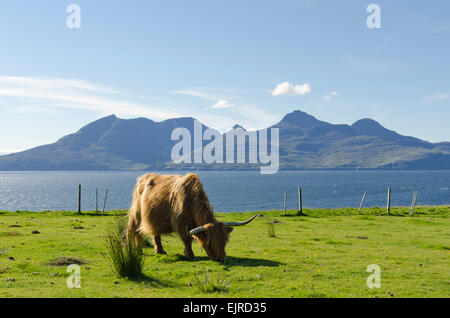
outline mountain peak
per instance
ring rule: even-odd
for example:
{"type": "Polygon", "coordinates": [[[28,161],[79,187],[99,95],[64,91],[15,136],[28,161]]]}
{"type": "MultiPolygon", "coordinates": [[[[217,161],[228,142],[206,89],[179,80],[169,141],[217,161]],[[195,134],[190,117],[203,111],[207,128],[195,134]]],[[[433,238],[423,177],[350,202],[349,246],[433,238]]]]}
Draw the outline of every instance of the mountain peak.
{"type": "Polygon", "coordinates": [[[358,128],[362,128],[364,127],[368,128],[370,127],[374,128],[378,127],[384,128],[380,123],[375,120],[368,118],[365,118],[361,119],[352,124],[351,126],[358,129],[358,128]]]}
{"type": "Polygon", "coordinates": [[[300,110],[296,110],[292,112],[285,115],[281,121],[277,124],[277,126],[281,125],[282,126],[295,126],[301,128],[313,128],[321,125],[328,124],[325,122],[321,121],[317,119],[313,116],[307,113],[300,110]]]}
{"type": "Polygon", "coordinates": [[[66,146],[70,146],[74,149],[81,149],[87,145],[97,142],[105,132],[107,132],[114,124],[118,119],[115,115],[111,115],[106,117],[101,118],[90,123],[81,128],[78,132],[63,137],[58,140],[58,144],[65,144],[66,146]]]}
{"type": "Polygon", "coordinates": [[[391,134],[394,133],[383,126],[378,122],[375,120],[368,118],[364,118],[357,121],[350,126],[352,127],[358,131],[365,134],[370,135],[380,136],[381,135],[391,134]]]}
{"type": "Polygon", "coordinates": [[[360,133],[370,136],[374,136],[397,143],[404,146],[419,146],[427,148],[431,148],[434,146],[430,143],[417,138],[406,136],[401,135],[392,130],[387,129],[378,122],[372,119],[368,118],[364,118],[357,121],[350,126],[360,133]]]}
{"type": "Polygon", "coordinates": [[[114,114],[107,116],[96,120],[86,125],[79,130],[87,129],[98,126],[107,125],[107,126],[112,124],[112,123],[118,119],[114,114]]]}
{"type": "Polygon", "coordinates": [[[247,130],[242,126],[238,124],[235,125],[231,128],[236,129],[242,128],[241,129],[245,131],[247,130]]]}

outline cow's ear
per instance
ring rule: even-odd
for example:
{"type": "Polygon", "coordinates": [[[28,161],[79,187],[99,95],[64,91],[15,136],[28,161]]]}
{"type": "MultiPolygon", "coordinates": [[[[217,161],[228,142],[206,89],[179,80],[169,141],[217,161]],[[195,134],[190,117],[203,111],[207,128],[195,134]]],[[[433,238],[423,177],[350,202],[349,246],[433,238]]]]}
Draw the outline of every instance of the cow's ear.
{"type": "Polygon", "coordinates": [[[234,228],[229,226],[227,226],[226,229],[227,232],[230,233],[232,232],[234,228]]]}

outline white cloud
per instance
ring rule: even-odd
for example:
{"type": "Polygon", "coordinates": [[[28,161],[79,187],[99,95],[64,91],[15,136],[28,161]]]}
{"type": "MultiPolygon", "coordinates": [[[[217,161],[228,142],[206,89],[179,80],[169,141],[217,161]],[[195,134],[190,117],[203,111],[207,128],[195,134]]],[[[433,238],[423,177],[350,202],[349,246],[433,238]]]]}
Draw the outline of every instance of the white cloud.
{"type": "Polygon", "coordinates": [[[323,98],[326,102],[330,102],[333,96],[334,97],[340,95],[338,92],[334,91],[332,92],[331,92],[323,96],[323,98]]]}
{"type": "MultiPolygon", "coordinates": [[[[183,107],[177,104],[172,104],[165,100],[158,102],[158,107],[147,107],[147,103],[143,97],[134,96],[108,87],[74,79],[33,77],[18,77],[0,76],[0,107],[3,111],[19,113],[25,116],[32,116],[39,114],[56,113],[60,115],[62,110],[73,109],[97,112],[102,115],[109,115],[113,113],[122,118],[145,117],[155,120],[164,120],[170,118],[189,116],[196,118],[208,126],[219,130],[223,132],[238,123],[246,127],[264,128],[275,123],[280,120],[281,115],[272,113],[258,105],[250,104],[240,100],[238,108],[234,102],[235,97],[222,92],[221,90],[209,88],[193,88],[171,92],[171,94],[178,94],[196,96],[209,102],[207,109],[197,106],[186,105],[183,101],[183,107]],[[227,110],[219,115],[217,113],[218,109],[227,110]]],[[[15,152],[22,149],[6,149],[15,148],[8,145],[3,145],[4,149],[0,149],[0,153],[8,153],[15,152]]]]}
{"type": "Polygon", "coordinates": [[[447,100],[450,99],[450,94],[444,93],[440,93],[438,94],[432,95],[424,97],[422,100],[422,102],[427,103],[434,103],[447,100]]]}
{"type": "Polygon", "coordinates": [[[188,95],[190,96],[199,97],[205,99],[211,100],[215,100],[216,98],[203,91],[205,89],[203,88],[187,88],[189,89],[178,90],[170,92],[172,94],[188,95]]]}
{"type": "Polygon", "coordinates": [[[171,94],[178,94],[192,96],[201,98],[206,100],[216,102],[210,107],[213,109],[222,109],[234,107],[235,104],[230,103],[229,98],[225,98],[218,94],[210,93],[208,88],[202,87],[195,88],[191,88],[180,90],[172,91],[171,94]]]}
{"type": "Polygon", "coordinates": [[[197,87],[169,92],[172,94],[178,94],[198,97],[208,101],[213,101],[214,105],[210,106],[199,113],[193,113],[192,115],[206,125],[222,132],[226,131],[238,123],[249,129],[254,126],[257,129],[265,128],[274,124],[281,119],[279,114],[274,114],[269,111],[262,109],[259,105],[251,104],[243,101],[239,101],[238,107],[230,101],[236,98],[224,92],[224,89],[218,89],[203,87],[197,87]],[[227,109],[219,117],[215,111],[218,109],[227,109]]]}
{"type": "Polygon", "coordinates": [[[24,150],[25,149],[18,149],[4,148],[0,148],[0,156],[2,155],[6,155],[8,154],[20,152],[24,150]]]}
{"type": "Polygon", "coordinates": [[[215,104],[210,108],[216,109],[219,108],[228,108],[236,106],[234,105],[236,104],[231,104],[228,100],[222,99],[215,104]]]}
{"type": "Polygon", "coordinates": [[[43,77],[39,78],[30,77],[12,76],[0,76],[0,84],[6,84],[20,86],[29,86],[36,87],[44,89],[68,89],[66,88],[78,89],[94,91],[104,93],[118,93],[118,91],[105,86],[93,84],[85,81],[75,79],[53,78],[47,78],[43,77]]]}
{"type": "Polygon", "coordinates": [[[148,107],[136,101],[131,97],[116,90],[100,85],[93,84],[88,82],[74,79],[31,77],[5,76],[0,76],[0,97],[7,98],[11,101],[10,104],[19,105],[23,109],[29,108],[38,109],[45,107],[79,109],[99,112],[102,114],[114,114],[125,117],[148,117],[157,120],[161,120],[180,115],[176,113],[166,110],[161,110],[155,107],[148,107]]]}
{"type": "Polygon", "coordinates": [[[303,95],[311,92],[311,89],[310,84],[307,83],[299,85],[299,84],[295,85],[288,82],[284,82],[279,84],[278,84],[274,90],[272,92],[272,96],[277,96],[288,95],[290,96],[303,95]]]}

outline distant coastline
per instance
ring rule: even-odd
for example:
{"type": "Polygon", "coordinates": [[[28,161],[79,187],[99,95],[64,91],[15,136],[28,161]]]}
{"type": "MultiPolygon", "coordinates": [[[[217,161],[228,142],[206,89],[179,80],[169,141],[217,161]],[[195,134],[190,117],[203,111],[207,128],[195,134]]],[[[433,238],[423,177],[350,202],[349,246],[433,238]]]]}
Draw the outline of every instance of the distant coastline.
{"type": "MultiPolygon", "coordinates": [[[[181,128],[193,135],[195,119],[190,117],[175,118],[159,122],[144,118],[128,119],[121,119],[111,115],[93,122],[83,127],[77,132],[63,137],[54,143],[11,154],[0,156],[0,171],[76,171],[155,170],[235,170],[239,171],[260,169],[265,164],[248,164],[249,148],[245,143],[245,163],[226,163],[227,151],[235,151],[236,147],[224,150],[221,158],[212,164],[196,164],[186,163],[176,164],[172,161],[171,152],[177,141],[172,140],[171,135],[174,130],[181,128]]],[[[413,137],[401,135],[384,127],[372,119],[361,119],[351,125],[343,124],[333,124],[319,120],[304,112],[298,110],[284,116],[281,121],[269,127],[279,129],[279,170],[450,170],[450,142],[433,143],[413,137]]],[[[209,141],[201,140],[199,146],[191,154],[200,148],[204,150],[209,141]]],[[[225,138],[225,134],[218,133],[219,138],[225,138]]],[[[207,126],[201,125],[200,129],[207,130],[207,126]]],[[[195,140],[190,140],[190,145],[195,145],[195,140]]],[[[239,126],[246,133],[245,128],[239,126]]]]}

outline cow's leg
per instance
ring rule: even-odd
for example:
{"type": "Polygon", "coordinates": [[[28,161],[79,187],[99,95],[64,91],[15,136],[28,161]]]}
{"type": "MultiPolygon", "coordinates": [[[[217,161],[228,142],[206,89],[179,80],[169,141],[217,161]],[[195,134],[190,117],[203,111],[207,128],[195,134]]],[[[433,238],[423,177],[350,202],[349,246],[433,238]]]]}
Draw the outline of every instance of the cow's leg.
{"type": "Polygon", "coordinates": [[[152,238],[154,246],[155,253],[158,254],[168,254],[164,251],[161,240],[161,236],[159,235],[153,235],[152,238]]]}
{"type": "Polygon", "coordinates": [[[193,238],[187,233],[182,232],[180,235],[185,247],[184,249],[184,253],[185,257],[189,260],[193,260],[194,258],[194,254],[192,248],[192,244],[193,238]]]}
{"type": "Polygon", "coordinates": [[[184,251],[185,257],[189,260],[193,260],[194,258],[194,254],[192,248],[192,238],[187,238],[189,239],[183,240],[183,242],[185,246],[184,251]]]}

